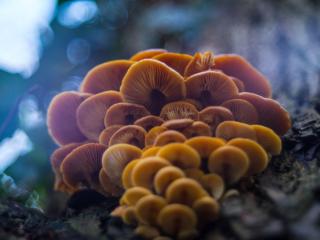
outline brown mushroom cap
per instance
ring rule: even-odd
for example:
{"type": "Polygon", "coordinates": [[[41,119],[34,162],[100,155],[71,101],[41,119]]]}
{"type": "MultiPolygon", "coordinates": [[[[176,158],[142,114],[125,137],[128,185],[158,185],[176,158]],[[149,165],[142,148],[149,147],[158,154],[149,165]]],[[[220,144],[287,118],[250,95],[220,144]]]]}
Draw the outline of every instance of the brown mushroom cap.
{"type": "Polygon", "coordinates": [[[221,147],[211,153],[208,163],[208,168],[211,173],[215,173],[219,175],[229,184],[235,183],[237,181],[247,173],[249,166],[249,159],[246,153],[241,149],[237,147],[228,145],[221,147]]]}
{"type": "Polygon", "coordinates": [[[251,126],[255,132],[256,133],[257,141],[266,151],[272,155],[279,155],[281,152],[282,146],[282,142],[279,136],[271,129],[264,126],[258,125],[251,125],[251,126]]]}
{"type": "Polygon", "coordinates": [[[80,87],[80,91],[83,92],[96,94],[97,93],[109,90],[114,90],[119,91],[122,79],[131,65],[135,62],[134,61],[124,60],[113,60],[115,61],[110,61],[99,65],[90,70],[85,77],[80,87]]]}
{"type": "Polygon", "coordinates": [[[145,59],[147,60],[142,60],[132,65],[123,79],[120,91],[123,95],[124,99],[128,102],[144,105],[152,114],[158,114],[163,105],[169,102],[180,100],[184,98],[186,94],[186,89],[183,77],[175,71],[161,62],[153,59],[145,59]]]}
{"type": "Polygon", "coordinates": [[[168,167],[161,168],[156,174],[154,178],[154,188],[157,194],[161,195],[165,195],[164,194],[168,186],[174,181],[179,178],[181,178],[185,177],[185,175],[183,171],[180,168],[172,166],[166,166],[168,167]]]}
{"type": "Polygon", "coordinates": [[[175,70],[181,75],[183,76],[184,74],[185,69],[189,62],[191,61],[193,57],[191,55],[185,54],[176,53],[166,52],[168,53],[164,53],[157,55],[154,57],[153,58],[158,60],[164,63],[170,67],[175,70]]]}
{"type": "Polygon", "coordinates": [[[167,104],[161,109],[160,116],[164,121],[175,119],[187,119],[198,120],[199,116],[198,115],[198,111],[194,105],[185,101],[175,101],[177,102],[172,102],[167,104]]]}
{"type": "Polygon", "coordinates": [[[145,188],[141,187],[133,187],[126,190],[126,191],[123,196],[124,200],[125,203],[130,206],[135,206],[138,201],[145,196],[150,195],[153,193],[149,190],[145,188]]]}
{"type": "Polygon", "coordinates": [[[237,78],[235,77],[231,77],[230,75],[230,77],[236,85],[238,89],[239,92],[244,92],[245,90],[245,86],[243,82],[237,78]]]}
{"type": "Polygon", "coordinates": [[[155,127],[154,127],[148,131],[145,137],[145,146],[149,146],[153,145],[155,140],[158,135],[165,131],[167,131],[167,128],[162,126],[157,126],[155,127]]]}
{"type": "Polygon", "coordinates": [[[108,109],[105,113],[104,123],[106,127],[114,125],[124,125],[133,124],[136,120],[145,116],[150,115],[150,113],[142,106],[137,104],[129,103],[116,103],[108,109]]]}
{"type": "Polygon", "coordinates": [[[202,121],[206,123],[210,126],[212,133],[213,134],[215,134],[216,129],[219,124],[224,121],[230,120],[234,120],[233,114],[232,113],[229,109],[219,106],[209,106],[200,111],[199,116],[200,121],[202,121]]]}
{"type": "Polygon", "coordinates": [[[194,55],[192,59],[186,67],[185,69],[184,76],[187,77],[188,77],[197,73],[205,71],[214,69],[214,64],[215,66],[214,60],[213,53],[209,51],[204,53],[203,54],[198,52],[194,55]]]}
{"type": "Polygon", "coordinates": [[[194,121],[191,126],[187,128],[185,128],[182,132],[182,134],[186,136],[186,138],[189,138],[199,136],[212,136],[212,134],[211,129],[209,125],[201,121],[194,121]]]}
{"type": "Polygon", "coordinates": [[[191,119],[172,119],[174,120],[169,120],[164,122],[161,126],[171,130],[181,131],[190,126],[191,126],[194,121],[191,119]]]}
{"type": "Polygon", "coordinates": [[[256,109],[258,113],[259,119],[259,123],[272,129],[279,135],[284,135],[291,127],[291,122],[289,114],[278,102],[272,99],[262,97],[256,94],[245,92],[238,94],[237,98],[243,99],[251,103],[256,109]]]}
{"type": "Polygon", "coordinates": [[[101,158],[103,154],[106,149],[106,146],[96,143],[87,143],[76,148],[70,153],[65,157],[61,165],[60,170],[62,174],[64,182],[72,189],[76,190],[84,186],[96,188],[94,187],[100,186],[99,181],[99,172],[101,168],[101,158]]]}
{"type": "Polygon", "coordinates": [[[167,52],[167,50],[163,49],[159,49],[153,48],[155,49],[149,49],[141,51],[138,52],[131,57],[130,60],[135,61],[139,61],[143,59],[151,58],[157,55],[159,55],[167,52]]]}
{"type": "Polygon", "coordinates": [[[245,59],[239,55],[233,54],[223,54],[217,55],[214,59],[216,68],[222,70],[226,74],[235,77],[239,79],[244,83],[246,91],[255,93],[265,97],[271,97],[271,87],[268,81],[265,76],[264,76],[245,59]]]}
{"type": "Polygon", "coordinates": [[[104,117],[106,112],[108,108],[117,103],[122,102],[122,98],[119,92],[113,91],[107,91],[91,96],[82,102],[79,106],[76,113],[77,117],[77,123],[80,130],[87,138],[91,140],[98,141],[100,133],[104,128],[104,117]]]}
{"type": "Polygon", "coordinates": [[[223,180],[219,175],[212,173],[208,174],[207,174],[202,177],[202,181],[201,181],[203,186],[215,199],[219,199],[222,197],[225,190],[225,185],[223,180]]]}
{"type": "Polygon", "coordinates": [[[187,97],[195,99],[201,102],[202,106],[214,105],[218,105],[227,100],[235,97],[238,93],[238,89],[234,82],[228,76],[223,73],[219,71],[213,71],[209,71],[201,72],[193,75],[187,78],[185,82],[187,91],[187,97]]]}
{"type": "Polygon", "coordinates": [[[233,113],[234,120],[245,123],[252,124],[258,123],[258,115],[257,111],[253,105],[247,101],[246,100],[238,99],[231,99],[226,101],[220,106],[227,108],[233,113]]]}
{"type": "Polygon", "coordinates": [[[122,127],[122,125],[113,125],[111,126],[110,126],[106,128],[100,133],[99,138],[99,143],[101,144],[105,144],[103,145],[109,146],[109,143],[110,139],[114,133],[122,127]]]}
{"type": "Polygon", "coordinates": [[[134,122],[134,124],[142,127],[147,131],[148,131],[152,128],[156,126],[160,126],[164,121],[160,117],[152,115],[148,115],[138,119],[134,122]]]}
{"type": "Polygon", "coordinates": [[[129,126],[124,126],[122,127],[114,133],[110,139],[109,145],[111,146],[116,144],[125,143],[129,144],[142,148],[144,147],[146,131],[142,127],[134,125],[127,125],[129,126]]]}
{"type": "Polygon", "coordinates": [[[217,219],[219,215],[220,207],[219,203],[213,198],[208,196],[205,196],[195,201],[192,207],[197,215],[198,217],[198,221],[203,224],[206,224],[212,222],[217,219]]]}
{"type": "Polygon", "coordinates": [[[117,186],[111,181],[106,172],[102,169],[101,169],[99,173],[99,181],[101,186],[104,191],[112,196],[113,196],[117,197],[122,195],[123,191],[123,190],[121,187],[117,186]]]}
{"type": "Polygon", "coordinates": [[[104,170],[107,174],[110,179],[118,186],[122,186],[121,181],[121,175],[123,170],[127,164],[131,161],[140,157],[142,153],[142,151],[138,148],[132,145],[126,144],[118,144],[110,147],[105,151],[102,157],[102,166],[104,170]]]}
{"type": "Polygon", "coordinates": [[[154,145],[157,146],[162,146],[166,145],[170,143],[178,142],[182,143],[186,141],[186,137],[181,133],[177,131],[173,130],[168,130],[159,134],[154,141],[154,145]]]}
{"type": "Polygon", "coordinates": [[[86,140],[86,137],[82,133],[79,128],[77,124],[76,111],[78,107],[90,94],[74,92],[64,92],[55,96],[52,100],[49,106],[47,114],[47,124],[49,133],[54,141],[59,145],[64,145],[69,143],[78,142],[82,142],[86,140]]]}
{"type": "Polygon", "coordinates": [[[251,175],[259,173],[263,171],[267,166],[269,161],[268,156],[264,149],[256,142],[250,139],[242,138],[236,138],[231,140],[226,144],[237,147],[244,151],[247,155],[249,159],[249,167],[246,174],[250,176],[251,175]]]}
{"type": "Polygon", "coordinates": [[[254,140],[256,140],[256,134],[252,127],[251,126],[247,124],[234,121],[225,121],[221,123],[220,123],[216,129],[216,137],[218,137],[227,140],[240,137],[241,138],[246,138],[254,140]]]}

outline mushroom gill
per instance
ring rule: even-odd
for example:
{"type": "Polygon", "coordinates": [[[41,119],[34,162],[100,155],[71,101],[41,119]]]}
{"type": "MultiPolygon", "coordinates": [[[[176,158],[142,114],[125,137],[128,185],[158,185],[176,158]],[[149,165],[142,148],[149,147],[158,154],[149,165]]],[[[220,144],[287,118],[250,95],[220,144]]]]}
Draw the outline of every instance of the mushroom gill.
{"type": "Polygon", "coordinates": [[[161,109],[160,116],[164,121],[176,119],[187,119],[198,120],[199,116],[198,111],[194,105],[185,101],[175,101],[177,102],[172,102],[167,104],[161,109]]]}
{"type": "Polygon", "coordinates": [[[134,125],[128,125],[122,127],[114,133],[110,139],[109,144],[110,146],[123,143],[130,144],[136,146],[140,148],[143,148],[145,143],[145,139],[146,131],[142,127],[134,125]]]}

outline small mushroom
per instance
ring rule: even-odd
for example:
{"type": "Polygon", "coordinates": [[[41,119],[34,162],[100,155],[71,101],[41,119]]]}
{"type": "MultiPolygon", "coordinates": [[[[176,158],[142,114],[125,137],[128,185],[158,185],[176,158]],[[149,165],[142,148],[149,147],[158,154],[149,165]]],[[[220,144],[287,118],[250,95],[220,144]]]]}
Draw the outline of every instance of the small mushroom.
{"type": "Polygon", "coordinates": [[[252,127],[251,126],[247,124],[234,121],[225,121],[221,123],[220,123],[216,129],[216,137],[218,137],[227,140],[240,137],[242,138],[246,138],[254,140],[256,140],[256,134],[252,127]]]}
{"type": "Polygon", "coordinates": [[[99,65],[90,70],[85,77],[80,87],[80,91],[83,92],[95,94],[105,91],[112,90],[119,91],[122,79],[131,65],[135,62],[131,61],[125,60],[113,60],[115,61],[110,61],[99,65]]]}
{"type": "Polygon", "coordinates": [[[197,120],[199,119],[199,115],[198,111],[194,105],[185,101],[178,101],[174,102],[171,102],[167,104],[161,109],[160,116],[164,121],[175,119],[188,119],[197,120]]]}
{"type": "Polygon", "coordinates": [[[129,126],[124,126],[122,127],[114,133],[110,139],[109,144],[111,146],[116,144],[125,143],[130,144],[136,146],[140,148],[143,148],[145,143],[145,136],[147,132],[141,127],[140,126],[132,125],[127,125],[129,126]]]}
{"type": "Polygon", "coordinates": [[[179,168],[172,166],[166,166],[168,167],[161,168],[156,174],[154,178],[154,188],[157,194],[161,195],[165,195],[164,194],[168,186],[174,181],[179,178],[181,178],[185,177],[185,175],[183,171],[179,168]]]}
{"type": "Polygon", "coordinates": [[[205,196],[195,201],[192,207],[196,214],[197,214],[199,223],[203,225],[205,225],[214,221],[218,218],[220,209],[220,205],[219,204],[214,198],[207,196],[205,196]]]}
{"type": "Polygon", "coordinates": [[[145,116],[150,115],[150,113],[142,106],[137,104],[127,103],[117,103],[110,107],[105,113],[104,123],[106,127],[114,125],[126,125],[133,124],[136,120],[145,116]]]}
{"type": "Polygon", "coordinates": [[[149,149],[144,150],[141,157],[143,158],[147,157],[156,156],[158,151],[162,148],[159,146],[152,146],[148,148],[149,149]]]}
{"type": "Polygon", "coordinates": [[[145,136],[145,146],[150,146],[154,145],[154,142],[157,137],[158,136],[162,133],[168,130],[167,129],[167,128],[163,126],[156,126],[149,130],[145,136]]]}
{"type": "Polygon", "coordinates": [[[100,133],[99,138],[99,143],[101,144],[105,144],[103,145],[109,146],[109,143],[111,138],[114,133],[122,127],[122,125],[113,125],[111,126],[110,126],[106,128],[100,133]]]}
{"type": "Polygon", "coordinates": [[[186,137],[181,133],[177,131],[171,130],[167,130],[158,135],[154,141],[154,145],[157,146],[162,146],[166,145],[170,143],[178,142],[182,143],[186,141],[186,137]]]}
{"type": "Polygon", "coordinates": [[[138,219],[140,223],[155,226],[157,225],[157,218],[160,212],[167,204],[166,200],[162,197],[155,195],[151,194],[143,197],[136,203],[136,214],[138,219]]]}
{"type": "Polygon", "coordinates": [[[235,77],[231,77],[230,75],[230,77],[236,85],[238,89],[239,92],[244,92],[245,90],[245,86],[243,82],[237,78],[235,77]]]}
{"type": "Polygon", "coordinates": [[[184,169],[184,172],[187,178],[190,178],[195,180],[200,183],[202,182],[202,178],[205,174],[201,169],[197,168],[191,168],[187,169],[184,169]]]}
{"type": "Polygon", "coordinates": [[[181,75],[183,76],[185,71],[186,66],[187,66],[192,59],[193,58],[191,55],[185,54],[176,53],[166,52],[168,53],[164,53],[154,56],[153,58],[158,60],[164,63],[176,71],[181,75]]]}
{"type": "Polygon", "coordinates": [[[117,103],[122,102],[122,98],[119,92],[113,91],[106,91],[89,97],[80,104],[78,108],[76,113],[77,117],[77,123],[80,130],[87,138],[94,141],[98,141],[99,135],[104,128],[104,117],[107,110],[113,105],[117,103]]]}
{"type": "Polygon", "coordinates": [[[203,54],[198,52],[195,54],[187,66],[186,66],[184,74],[185,77],[188,77],[197,73],[209,70],[213,70],[215,65],[214,60],[213,53],[209,51],[208,51],[204,53],[203,54]]]}
{"type": "Polygon", "coordinates": [[[215,56],[214,60],[215,64],[215,68],[222,70],[226,74],[235,77],[239,79],[244,83],[246,91],[255,93],[265,97],[271,97],[271,87],[268,80],[255,68],[250,64],[247,60],[240,56],[235,54],[223,54],[215,56]]]}
{"type": "Polygon", "coordinates": [[[135,167],[133,169],[131,175],[131,179],[134,186],[140,186],[149,189],[153,189],[153,182],[155,175],[160,169],[165,167],[171,165],[166,159],[156,156],[155,157],[151,157],[145,158],[137,163],[135,167]]]}
{"type": "Polygon", "coordinates": [[[186,136],[186,138],[189,138],[199,136],[212,136],[212,134],[211,129],[209,125],[201,121],[194,121],[191,126],[187,128],[185,128],[182,132],[182,134],[186,136]]]}
{"type": "Polygon", "coordinates": [[[135,208],[133,207],[126,207],[123,212],[122,218],[123,222],[129,225],[136,225],[138,224],[138,220],[136,214],[135,208]]]}
{"type": "Polygon", "coordinates": [[[161,209],[158,218],[158,223],[161,228],[166,234],[173,235],[177,235],[181,232],[190,230],[196,228],[197,222],[197,217],[193,210],[189,207],[181,204],[170,204],[161,209]]]}
{"type": "Polygon", "coordinates": [[[161,126],[171,130],[182,131],[186,128],[190,126],[191,126],[194,121],[191,119],[172,119],[174,120],[169,120],[164,122],[161,126]]]}
{"type": "Polygon", "coordinates": [[[121,187],[117,186],[111,181],[106,172],[102,169],[100,169],[99,176],[99,181],[101,186],[104,191],[112,196],[118,197],[122,195],[123,191],[123,190],[121,187]]]}
{"type": "Polygon", "coordinates": [[[80,146],[76,148],[65,157],[60,167],[64,182],[71,188],[74,190],[77,190],[84,187],[88,187],[97,188],[100,186],[99,181],[99,172],[101,168],[101,158],[106,148],[105,146],[97,143],[88,143],[80,146]]]}
{"type": "Polygon", "coordinates": [[[192,168],[198,168],[200,165],[201,161],[200,156],[196,150],[195,150],[191,147],[185,144],[181,143],[171,143],[167,145],[166,145],[159,150],[157,154],[157,156],[161,157],[169,161],[170,163],[183,169],[192,168]]]}
{"type": "Polygon", "coordinates": [[[65,145],[69,143],[82,142],[86,140],[86,137],[82,133],[79,128],[77,124],[76,111],[78,107],[84,100],[90,96],[90,94],[74,92],[64,92],[55,96],[52,100],[49,106],[47,114],[47,124],[49,133],[56,144],[61,145],[65,145]]]}
{"type": "Polygon", "coordinates": [[[220,199],[222,196],[225,190],[225,185],[223,180],[219,175],[212,173],[208,174],[207,174],[202,177],[202,184],[205,189],[216,199],[220,199]]]}
{"type": "Polygon", "coordinates": [[[148,131],[152,128],[156,126],[160,126],[164,121],[160,117],[152,115],[148,115],[136,120],[134,123],[134,124],[144,128],[147,132],[148,131]]]}
{"type": "Polygon", "coordinates": [[[208,163],[208,168],[211,173],[215,173],[219,175],[224,179],[227,184],[231,184],[236,182],[247,173],[249,166],[249,159],[247,155],[244,151],[237,147],[228,145],[221,147],[211,153],[208,163]]]}
{"type": "Polygon", "coordinates": [[[138,148],[132,145],[126,144],[118,144],[110,147],[105,151],[102,157],[102,166],[104,170],[107,174],[111,181],[115,183],[116,185],[121,187],[121,175],[123,170],[127,164],[131,161],[140,157],[142,153],[142,151],[138,148]]]}
{"type": "Polygon", "coordinates": [[[175,71],[160,61],[153,59],[144,59],[132,65],[123,79],[120,91],[123,95],[125,101],[132,103],[140,104],[144,106],[153,114],[158,114],[163,106],[167,103],[184,99],[186,93],[186,89],[183,77],[175,71]]]}
{"type": "Polygon", "coordinates": [[[231,140],[226,144],[237,147],[244,151],[247,155],[249,159],[249,167],[247,171],[246,175],[250,176],[261,172],[267,167],[269,161],[268,156],[265,150],[256,142],[252,140],[244,138],[236,138],[231,140]]]}
{"type": "Polygon", "coordinates": [[[137,160],[133,160],[126,165],[122,173],[121,180],[122,178],[122,186],[126,189],[128,189],[134,186],[132,182],[132,172],[134,168],[140,159],[135,159],[137,160]]]}
{"type": "Polygon", "coordinates": [[[138,52],[131,57],[130,60],[135,61],[139,61],[143,59],[151,58],[153,57],[167,52],[167,50],[163,49],[159,49],[155,48],[153,49],[149,49],[141,51],[138,52]]]}
{"type": "Polygon", "coordinates": [[[141,187],[133,187],[126,190],[126,191],[123,196],[124,201],[127,205],[131,206],[135,206],[138,201],[145,196],[150,195],[153,193],[149,190],[145,188],[141,187]]]}
{"type": "Polygon", "coordinates": [[[155,227],[154,227],[147,225],[141,225],[137,227],[134,232],[135,234],[144,238],[145,239],[153,239],[153,240],[160,235],[159,230],[155,227]]]}
{"type": "Polygon", "coordinates": [[[199,116],[200,121],[207,123],[210,127],[213,135],[216,131],[216,129],[218,125],[222,122],[227,121],[234,120],[233,114],[232,113],[229,109],[219,106],[209,106],[200,111],[199,116]]]}
{"type": "Polygon", "coordinates": [[[197,99],[203,106],[218,105],[227,100],[234,98],[238,93],[238,89],[234,82],[228,76],[223,73],[219,71],[213,71],[209,71],[201,72],[188,77],[185,81],[187,92],[187,98],[197,99]]]}
{"type": "Polygon", "coordinates": [[[230,110],[232,113],[235,121],[237,121],[249,124],[253,124],[258,123],[258,115],[257,111],[253,105],[247,101],[246,100],[238,99],[232,99],[223,103],[221,106],[226,108],[230,110]]]}

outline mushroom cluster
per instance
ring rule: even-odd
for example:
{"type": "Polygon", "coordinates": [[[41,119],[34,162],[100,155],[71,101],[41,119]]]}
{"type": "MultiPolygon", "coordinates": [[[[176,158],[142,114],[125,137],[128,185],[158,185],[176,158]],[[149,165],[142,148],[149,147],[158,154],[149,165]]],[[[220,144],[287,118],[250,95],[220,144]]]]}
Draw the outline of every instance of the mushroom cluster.
{"type": "Polygon", "coordinates": [[[115,60],[98,65],[87,73],[78,91],[63,92],[55,96],[49,106],[47,117],[48,130],[52,138],[59,147],[51,156],[51,162],[55,177],[55,189],[69,193],[85,188],[91,188],[108,196],[122,196],[120,201],[121,205],[114,213],[121,216],[126,223],[137,224],[136,233],[152,239],[162,234],[183,239],[187,239],[197,235],[197,230],[217,218],[219,211],[219,202],[223,197],[225,189],[241,179],[260,173],[266,168],[272,156],[281,153],[281,135],[285,134],[291,126],[289,114],[279,103],[271,98],[271,88],[267,79],[241,56],[232,54],[214,55],[210,52],[198,53],[192,55],[169,52],[163,49],[150,49],[136,53],[128,60],[115,60]]]}

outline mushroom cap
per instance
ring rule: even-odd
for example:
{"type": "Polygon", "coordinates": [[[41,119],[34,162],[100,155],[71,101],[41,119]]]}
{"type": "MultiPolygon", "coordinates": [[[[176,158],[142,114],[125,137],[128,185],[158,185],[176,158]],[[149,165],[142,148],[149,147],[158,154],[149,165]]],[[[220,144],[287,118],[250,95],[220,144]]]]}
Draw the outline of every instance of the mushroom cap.
{"type": "Polygon", "coordinates": [[[195,149],[199,154],[202,159],[208,159],[211,153],[217,149],[225,145],[225,140],[224,140],[221,138],[213,137],[202,136],[198,136],[189,139],[184,143],[195,149]]]}
{"type": "Polygon", "coordinates": [[[213,198],[208,196],[205,196],[195,201],[192,207],[198,217],[198,219],[201,223],[206,224],[212,222],[217,219],[219,215],[220,207],[219,203],[213,198]]]}
{"type": "Polygon", "coordinates": [[[122,98],[119,92],[113,91],[106,91],[89,97],[81,103],[77,109],[76,115],[77,117],[77,123],[80,130],[88,139],[92,140],[97,141],[101,132],[104,128],[104,120],[105,114],[108,108],[117,103],[122,102],[122,98]]]}
{"type": "Polygon", "coordinates": [[[130,60],[135,61],[139,61],[143,59],[151,58],[153,57],[167,52],[167,50],[158,48],[152,48],[154,49],[149,49],[140,51],[133,55],[130,59],[130,60]]]}
{"type": "Polygon", "coordinates": [[[166,127],[162,126],[157,126],[155,127],[154,127],[148,131],[145,137],[145,146],[151,146],[155,143],[154,142],[158,135],[162,134],[161,133],[166,131],[167,129],[166,127]]]}
{"type": "Polygon", "coordinates": [[[64,182],[72,189],[76,190],[84,186],[96,187],[101,184],[99,184],[99,172],[101,168],[101,158],[103,154],[106,149],[106,146],[96,143],[88,143],[80,146],[76,148],[65,157],[60,167],[64,182]]]}
{"type": "Polygon", "coordinates": [[[154,240],[156,238],[160,235],[159,230],[155,227],[154,227],[147,225],[140,225],[135,229],[134,233],[139,236],[143,237],[145,239],[152,239],[154,240]]]}
{"type": "Polygon", "coordinates": [[[69,143],[82,142],[86,140],[86,137],[82,133],[79,128],[77,124],[76,111],[78,107],[90,94],[74,92],[64,92],[55,96],[52,100],[49,106],[47,114],[47,121],[48,131],[50,135],[56,144],[61,145],[65,145],[69,143]]]}
{"type": "Polygon", "coordinates": [[[197,52],[193,57],[186,67],[185,69],[184,76],[187,77],[188,77],[197,73],[205,71],[214,69],[214,64],[215,66],[214,60],[213,53],[209,51],[202,53],[197,52]]]}
{"type": "Polygon", "coordinates": [[[164,121],[160,117],[152,115],[149,115],[145,116],[136,120],[134,123],[134,124],[144,128],[147,132],[148,131],[152,128],[156,126],[160,126],[164,121]]]}
{"type": "Polygon", "coordinates": [[[153,114],[158,114],[163,105],[169,102],[180,100],[184,98],[186,94],[186,89],[183,77],[175,71],[161,62],[153,59],[145,59],[147,60],[142,60],[132,65],[123,79],[120,91],[123,95],[125,101],[143,105],[153,114]]]}
{"type": "Polygon", "coordinates": [[[220,199],[222,196],[225,190],[225,185],[223,179],[219,175],[212,173],[208,173],[210,174],[205,174],[202,178],[202,184],[205,189],[216,199],[220,199]]]}
{"type": "Polygon", "coordinates": [[[101,144],[105,144],[103,145],[109,146],[109,142],[113,134],[123,126],[121,125],[114,125],[110,126],[106,128],[100,133],[99,138],[99,143],[101,144]]]}
{"type": "Polygon", "coordinates": [[[129,144],[142,148],[144,147],[146,131],[142,127],[134,125],[127,125],[129,126],[124,126],[122,127],[114,133],[110,139],[109,144],[111,146],[116,144],[125,143],[129,144]]]}
{"type": "Polygon", "coordinates": [[[235,77],[231,77],[230,75],[230,77],[236,85],[238,89],[239,92],[244,92],[245,90],[245,86],[243,82],[237,78],[235,77]]]}
{"type": "Polygon", "coordinates": [[[185,175],[183,171],[179,168],[174,166],[166,166],[168,167],[161,168],[156,174],[154,178],[154,188],[156,193],[163,196],[168,186],[174,181],[179,178],[181,178],[185,177],[185,175]]]}
{"type": "Polygon", "coordinates": [[[260,125],[251,125],[251,126],[255,132],[256,133],[257,141],[266,151],[272,155],[279,155],[281,152],[282,146],[282,142],[280,137],[271,129],[267,127],[260,125]]]}
{"type": "Polygon", "coordinates": [[[150,195],[153,193],[149,190],[145,188],[141,187],[133,187],[126,190],[126,191],[123,196],[125,203],[130,206],[135,206],[138,201],[145,196],[150,195]]]}
{"type": "Polygon", "coordinates": [[[198,120],[199,118],[199,114],[197,108],[192,104],[188,102],[184,101],[177,101],[175,102],[171,102],[167,104],[161,109],[160,116],[164,121],[175,119],[187,119],[198,120]]]}
{"type": "Polygon", "coordinates": [[[134,186],[140,186],[149,189],[153,189],[153,182],[155,175],[160,169],[165,167],[171,165],[166,159],[156,156],[152,157],[145,158],[141,161],[139,161],[133,169],[131,175],[131,179],[134,186]]]}
{"type": "Polygon", "coordinates": [[[211,129],[209,125],[201,121],[194,121],[191,126],[187,128],[185,128],[182,132],[182,134],[186,136],[186,138],[189,138],[199,136],[212,136],[212,134],[211,129]]]}
{"type": "Polygon", "coordinates": [[[176,235],[183,231],[188,230],[194,229],[196,227],[197,223],[197,217],[193,210],[189,207],[181,204],[170,204],[166,206],[160,211],[157,221],[158,220],[159,225],[164,232],[170,235],[176,235]]]}
{"type": "Polygon", "coordinates": [[[112,196],[118,197],[122,195],[123,193],[123,189],[118,186],[117,186],[111,181],[106,172],[102,169],[100,169],[99,176],[99,181],[101,186],[104,191],[112,196]]]}
{"type": "Polygon", "coordinates": [[[157,146],[163,146],[169,144],[169,143],[180,142],[182,143],[186,141],[186,137],[181,133],[177,131],[173,130],[168,130],[159,134],[154,141],[154,145],[157,146]]]}
{"type": "Polygon", "coordinates": [[[272,99],[262,97],[256,94],[245,92],[238,94],[237,98],[243,99],[251,103],[256,109],[258,113],[259,119],[259,123],[270,128],[275,131],[279,135],[284,135],[291,127],[291,122],[289,114],[278,102],[272,99]]]}
{"type": "Polygon", "coordinates": [[[153,226],[157,225],[157,218],[160,212],[167,204],[166,200],[162,197],[155,195],[151,194],[141,198],[136,204],[136,214],[138,219],[140,223],[144,224],[153,225],[153,226]]]}
{"type": "Polygon", "coordinates": [[[188,119],[184,118],[186,119],[176,119],[165,121],[161,126],[171,130],[181,131],[186,128],[190,126],[191,126],[194,121],[192,119],[188,119]]]}
{"type": "Polygon", "coordinates": [[[253,105],[247,101],[242,99],[231,99],[226,101],[220,106],[227,108],[232,112],[235,121],[241,122],[249,124],[253,124],[258,123],[258,115],[257,111],[253,105]]]}
{"type": "Polygon", "coordinates": [[[98,65],[89,71],[82,82],[80,87],[80,91],[83,92],[95,94],[101,92],[110,90],[114,90],[119,91],[122,79],[131,65],[135,62],[134,61],[124,60],[114,60],[98,65]]]}
{"type": "Polygon", "coordinates": [[[137,159],[133,160],[126,165],[122,173],[121,180],[122,178],[122,186],[126,189],[128,189],[134,186],[132,182],[132,172],[134,168],[140,159],[137,159]]]}
{"type": "Polygon", "coordinates": [[[122,186],[121,183],[121,175],[123,170],[127,164],[131,161],[140,157],[142,153],[142,151],[138,148],[132,145],[126,144],[117,144],[108,148],[104,153],[102,157],[102,166],[104,170],[107,174],[108,176],[111,180],[113,182],[118,186],[122,186]]]}
{"type": "Polygon", "coordinates": [[[219,71],[213,71],[209,71],[201,72],[188,77],[185,81],[187,92],[187,97],[198,100],[203,106],[214,105],[219,105],[223,102],[227,100],[235,97],[238,93],[238,89],[234,82],[228,76],[223,73],[219,71]]]}
{"type": "Polygon", "coordinates": [[[246,138],[254,140],[256,140],[256,136],[255,132],[251,126],[247,124],[238,122],[236,121],[225,121],[221,123],[220,123],[216,129],[216,137],[223,138],[221,139],[229,140],[235,138],[246,138]]]}
{"type": "Polygon", "coordinates": [[[157,156],[164,158],[170,162],[170,163],[183,169],[192,168],[198,168],[200,165],[201,161],[200,156],[196,150],[195,150],[191,147],[185,144],[181,143],[171,143],[167,145],[166,145],[159,150],[157,154],[157,156]]]}
{"type": "Polygon", "coordinates": [[[232,113],[229,109],[219,106],[209,106],[200,111],[199,116],[200,121],[202,121],[208,124],[211,128],[212,134],[214,134],[218,125],[222,122],[227,121],[234,120],[233,114],[232,113]]]}
{"type": "Polygon", "coordinates": [[[131,103],[116,103],[108,109],[105,113],[104,123],[106,127],[114,125],[124,125],[133,124],[136,120],[145,116],[150,115],[150,114],[146,108],[140,105],[131,103]]]}
{"type": "Polygon", "coordinates": [[[187,178],[190,178],[195,180],[200,183],[202,183],[202,177],[206,174],[203,171],[198,168],[192,168],[188,169],[184,169],[184,172],[187,178]]]}
{"type": "Polygon", "coordinates": [[[178,203],[190,206],[192,206],[195,201],[200,198],[208,195],[201,185],[196,181],[194,179],[186,178],[179,178],[175,180],[167,187],[165,194],[165,197],[169,204],[170,203],[178,203]]]}
{"type": "Polygon", "coordinates": [[[249,159],[249,167],[247,171],[246,175],[251,175],[259,173],[263,171],[267,166],[269,161],[268,156],[265,150],[256,142],[250,139],[242,138],[236,138],[231,140],[226,144],[237,147],[244,151],[247,155],[249,159]]]}
{"type": "Polygon", "coordinates": [[[192,59],[193,58],[192,56],[187,54],[182,54],[178,53],[166,52],[168,53],[164,53],[154,56],[153,59],[156,59],[164,63],[176,71],[181,75],[183,76],[186,67],[192,59]]]}
{"type": "Polygon", "coordinates": [[[148,148],[149,149],[144,150],[141,157],[143,158],[147,157],[156,156],[158,151],[162,148],[159,146],[152,146],[148,148]]]}
{"type": "Polygon", "coordinates": [[[226,182],[226,183],[231,184],[236,182],[246,174],[248,170],[250,161],[246,153],[241,149],[237,147],[227,145],[222,147],[221,147],[212,152],[209,159],[208,164],[208,168],[211,173],[215,173],[221,176],[226,182]]]}
{"type": "Polygon", "coordinates": [[[234,54],[221,54],[214,57],[215,64],[215,68],[222,70],[226,74],[235,77],[239,79],[244,83],[246,91],[255,93],[265,97],[271,97],[272,92],[269,82],[265,76],[264,76],[255,68],[244,58],[238,55],[234,54]]]}
{"type": "Polygon", "coordinates": [[[126,207],[123,212],[122,218],[123,222],[129,225],[137,225],[138,221],[136,214],[135,207],[129,206],[131,207],[126,207]]]}

